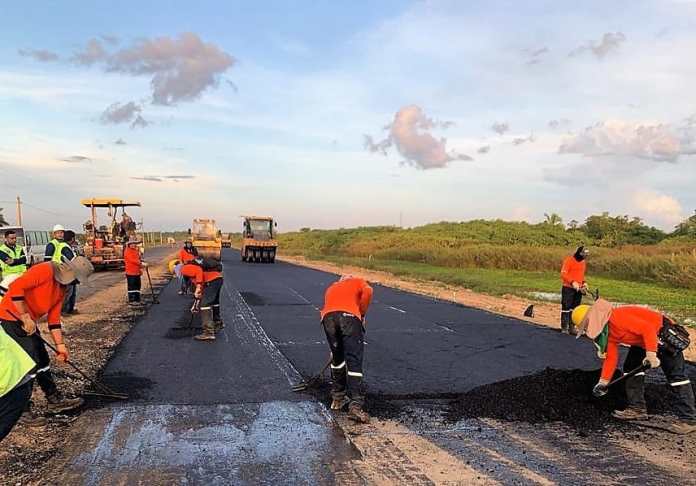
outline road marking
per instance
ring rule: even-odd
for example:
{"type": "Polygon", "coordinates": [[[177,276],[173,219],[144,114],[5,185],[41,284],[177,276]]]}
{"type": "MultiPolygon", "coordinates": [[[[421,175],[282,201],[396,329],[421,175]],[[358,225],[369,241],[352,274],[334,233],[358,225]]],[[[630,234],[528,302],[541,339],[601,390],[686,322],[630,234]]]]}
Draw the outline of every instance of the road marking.
{"type": "Polygon", "coordinates": [[[304,303],[312,305],[312,306],[315,310],[319,311],[319,309],[317,306],[313,305],[311,301],[310,301],[296,290],[290,287],[287,288],[295,295],[301,299],[304,303]]]}
{"type": "Polygon", "coordinates": [[[393,306],[386,306],[389,308],[398,312],[405,314],[406,312],[406,311],[393,306]]]}

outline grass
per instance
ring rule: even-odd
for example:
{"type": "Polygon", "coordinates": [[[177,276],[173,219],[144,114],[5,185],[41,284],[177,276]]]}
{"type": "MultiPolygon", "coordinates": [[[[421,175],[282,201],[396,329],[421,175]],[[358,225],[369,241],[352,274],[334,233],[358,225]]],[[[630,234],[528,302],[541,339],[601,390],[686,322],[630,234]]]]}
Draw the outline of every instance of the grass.
{"type": "MultiPolygon", "coordinates": [[[[440,282],[462,286],[477,292],[494,295],[510,294],[528,298],[531,292],[560,292],[559,272],[512,270],[481,268],[451,268],[400,260],[389,260],[336,256],[308,256],[308,258],[342,264],[358,266],[363,268],[388,272],[398,276],[414,278],[420,280],[440,282]]],[[[603,277],[594,277],[590,275],[588,280],[592,288],[599,288],[602,296],[613,302],[645,304],[658,308],[682,319],[696,317],[696,291],[643,282],[629,281],[603,277]]]]}

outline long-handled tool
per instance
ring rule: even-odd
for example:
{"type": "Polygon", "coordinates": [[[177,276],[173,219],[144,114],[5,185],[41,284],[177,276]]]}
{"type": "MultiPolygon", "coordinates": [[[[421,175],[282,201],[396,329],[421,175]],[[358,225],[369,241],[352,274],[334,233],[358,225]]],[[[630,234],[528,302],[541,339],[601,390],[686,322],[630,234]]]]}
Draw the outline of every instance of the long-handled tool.
{"type": "Polygon", "coordinates": [[[154,291],[150,274],[149,269],[149,267],[145,267],[146,274],[148,279],[148,281],[150,288],[153,301],[154,304],[158,304],[160,303],[154,291]]]}
{"type": "Polygon", "coordinates": [[[640,366],[630,371],[615,379],[608,383],[607,387],[610,387],[626,379],[636,375],[642,372],[644,372],[650,369],[650,365],[646,364],[641,364],[640,366]]]}
{"type": "Polygon", "coordinates": [[[299,392],[304,391],[317,385],[321,380],[323,375],[326,370],[330,365],[332,360],[331,355],[326,363],[318,374],[312,377],[297,384],[292,386],[292,392],[299,392]]]}
{"type": "MultiPolygon", "coordinates": [[[[88,393],[93,395],[122,400],[127,400],[129,397],[125,394],[116,392],[107,386],[95,380],[87,375],[73,363],[69,360],[64,361],[84,378],[90,382],[95,387],[100,390],[100,393],[88,393]]],[[[38,335],[39,339],[50,349],[57,355],[58,353],[56,348],[45,340],[42,336],[38,335]]]]}

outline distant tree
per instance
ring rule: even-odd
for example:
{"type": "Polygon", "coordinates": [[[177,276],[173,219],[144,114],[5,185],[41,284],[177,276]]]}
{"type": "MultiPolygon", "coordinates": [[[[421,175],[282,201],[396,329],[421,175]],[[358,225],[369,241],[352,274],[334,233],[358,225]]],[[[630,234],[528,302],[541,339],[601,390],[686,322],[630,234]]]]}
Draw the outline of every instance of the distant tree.
{"type": "Polygon", "coordinates": [[[4,226],[8,226],[9,224],[5,219],[3,213],[2,214],[3,208],[0,208],[0,227],[4,226]]]}
{"type": "Polygon", "coordinates": [[[696,237],[696,211],[694,211],[694,215],[691,216],[676,226],[674,231],[671,236],[679,236],[696,237]]]}
{"type": "Polygon", "coordinates": [[[609,212],[605,212],[600,215],[593,215],[587,218],[584,224],[578,228],[592,238],[598,241],[601,246],[613,246],[627,244],[636,244],[641,245],[658,243],[667,237],[666,233],[656,228],[645,225],[640,218],[626,215],[618,216],[610,216],[609,212]]]}
{"type": "Polygon", "coordinates": [[[555,213],[544,213],[544,217],[545,217],[544,223],[553,226],[562,225],[563,223],[561,216],[555,213]]]}
{"type": "Polygon", "coordinates": [[[579,222],[577,220],[573,219],[568,224],[568,229],[571,230],[577,230],[579,226],[579,222]]]}
{"type": "Polygon", "coordinates": [[[312,229],[308,227],[304,227],[300,229],[300,232],[310,232],[311,230],[312,229]]]}

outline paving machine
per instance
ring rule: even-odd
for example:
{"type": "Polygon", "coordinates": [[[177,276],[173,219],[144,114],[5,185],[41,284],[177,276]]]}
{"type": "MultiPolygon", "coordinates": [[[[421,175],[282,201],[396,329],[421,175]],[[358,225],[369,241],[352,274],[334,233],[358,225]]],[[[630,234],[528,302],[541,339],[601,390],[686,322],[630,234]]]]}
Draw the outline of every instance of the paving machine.
{"type": "Polygon", "coordinates": [[[231,233],[227,233],[222,235],[222,247],[225,248],[231,248],[232,246],[232,235],[231,233]]]}
{"type": "Polygon", "coordinates": [[[140,202],[111,198],[93,198],[80,200],[81,204],[91,210],[91,218],[83,224],[85,239],[84,253],[96,269],[122,269],[124,265],[123,252],[128,240],[132,238],[137,238],[138,225],[126,212],[125,208],[141,206],[140,202]],[[97,218],[98,209],[106,209],[110,221],[108,225],[100,225],[97,218]],[[117,219],[120,208],[121,218],[117,219]]]}
{"type": "Polygon", "coordinates": [[[217,228],[215,220],[211,219],[194,219],[192,227],[190,231],[193,246],[197,249],[199,256],[215,259],[219,261],[222,259],[222,236],[221,231],[217,228]]]}
{"type": "Polygon", "coordinates": [[[244,220],[243,227],[241,254],[242,261],[251,262],[274,263],[277,251],[278,244],[275,235],[277,225],[274,221],[272,217],[254,216],[241,216],[244,220]]]}

